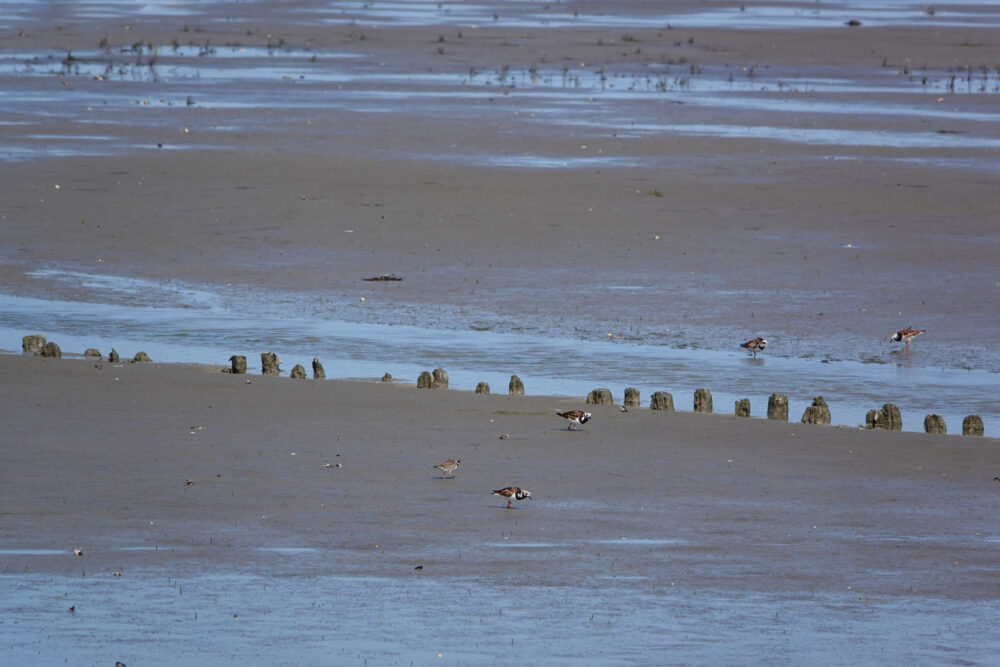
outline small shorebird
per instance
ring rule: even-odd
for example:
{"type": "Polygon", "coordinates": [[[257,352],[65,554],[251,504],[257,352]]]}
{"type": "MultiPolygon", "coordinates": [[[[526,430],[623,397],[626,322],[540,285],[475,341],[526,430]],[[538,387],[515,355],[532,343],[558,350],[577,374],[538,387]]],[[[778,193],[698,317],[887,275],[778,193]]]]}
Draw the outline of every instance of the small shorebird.
{"type": "Polygon", "coordinates": [[[497,495],[503,498],[506,498],[508,502],[507,509],[514,509],[512,502],[515,500],[533,499],[531,496],[531,492],[514,486],[492,491],[492,495],[497,495]]]}
{"type": "Polygon", "coordinates": [[[741,347],[747,349],[755,358],[758,352],[762,352],[767,346],[767,340],[761,336],[741,344],[741,347]]]}
{"type": "Polygon", "coordinates": [[[83,557],[84,554],[82,549],[78,547],[73,549],[73,551],[76,557],[83,557]]]}
{"type": "Polygon", "coordinates": [[[440,464],[433,466],[436,469],[442,471],[443,475],[443,478],[453,477],[455,472],[461,461],[457,458],[447,460],[440,464]]]}
{"type": "Polygon", "coordinates": [[[591,419],[592,415],[591,413],[578,410],[570,410],[572,411],[560,412],[556,411],[556,415],[564,418],[569,421],[568,430],[573,430],[572,427],[574,424],[581,425],[585,423],[591,419]]]}
{"type": "Polygon", "coordinates": [[[905,342],[905,350],[907,350],[911,340],[925,332],[925,330],[915,330],[908,326],[907,328],[896,332],[889,340],[891,342],[905,342]]]}

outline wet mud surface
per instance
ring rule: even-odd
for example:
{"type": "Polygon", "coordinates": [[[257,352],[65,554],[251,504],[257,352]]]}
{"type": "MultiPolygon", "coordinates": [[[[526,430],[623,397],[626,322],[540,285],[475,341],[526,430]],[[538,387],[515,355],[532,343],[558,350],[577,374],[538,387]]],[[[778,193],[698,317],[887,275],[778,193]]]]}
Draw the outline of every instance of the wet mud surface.
{"type": "Polygon", "coordinates": [[[7,655],[24,662],[142,663],[166,658],[178,664],[260,661],[276,664],[327,660],[387,664],[484,660],[616,664],[663,660],[678,662],[772,661],[854,663],[885,654],[919,662],[988,664],[997,644],[990,630],[996,615],[995,439],[866,432],[711,416],[592,406],[595,418],[573,433],[551,412],[580,404],[556,398],[491,396],[372,383],[316,382],[220,374],[217,370],[147,364],[108,365],[4,356],[3,399],[23,406],[4,428],[3,600],[0,630],[7,655]],[[513,483],[529,489],[535,499],[509,511],[489,490],[513,483]],[[456,455],[463,460],[453,479],[444,479],[431,465],[456,455]],[[46,419],[50,406],[59,406],[59,419],[46,419]]]}
{"type": "MultiPolygon", "coordinates": [[[[998,371],[995,189],[1000,135],[995,99],[1000,92],[999,56],[983,31],[939,32],[915,45],[909,27],[801,29],[778,21],[765,33],[702,24],[682,31],[670,22],[688,11],[680,4],[668,16],[644,15],[626,33],[610,13],[582,3],[572,11],[595,21],[576,29],[527,24],[535,5],[505,7],[518,21],[479,22],[465,12],[488,12],[488,6],[298,5],[278,22],[266,2],[231,16],[222,5],[142,5],[148,16],[102,5],[87,6],[53,23],[41,4],[25,3],[1,52],[0,72],[8,97],[0,140],[8,185],[1,271],[8,294],[93,299],[71,282],[76,274],[242,286],[276,293],[269,300],[318,301],[312,312],[333,319],[595,339],[609,334],[647,344],[729,351],[756,334],[771,339],[769,354],[804,359],[893,360],[886,338],[905,325],[929,330],[907,365],[998,371]],[[359,279],[377,272],[396,272],[406,280],[390,289],[359,291],[359,279]],[[330,12],[342,13],[347,25],[307,23],[330,12]],[[345,317],[361,295],[378,305],[345,317]]],[[[886,11],[945,31],[953,17],[969,10],[984,27],[991,19],[990,6],[901,7],[886,11]]],[[[763,5],[746,7],[748,17],[772,11],[763,5]]],[[[785,7],[790,17],[825,13],[785,7]]]]}
{"type": "Polygon", "coordinates": [[[330,377],[378,377],[391,371],[404,385],[436,366],[465,391],[485,379],[501,394],[511,373],[526,380],[528,402],[360,385],[376,393],[347,410],[338,384],[207,375],[199,381],[152,379],[171,372],[68,360],[69,367],[11,357],[3,405],[25,405],[4,422],[3,644],[25,662],[990,662],[998,646],[985,630],[996,616],[992,440],[784,425],[680,413],[601,413],[583,433],[569,435],[544,417],[599,386],[671,391],[679,410],[689,411],[691,391],[712,389],[718,413],[749,395],[756,418],[773,390],[789,394],[793,422],[816,394],[829,402],[835,425],[862,423],[866,410],[897,402],[906,430],[941,413],[953,435],[977,411],[995,436],[1000,418],[1000,14],[988,3],[6,3],[0,20],[0,351],[19,352],[20,336],[43,332],[71,356],[89,347],[221,366],[229,356],[275,350],[287,369],[319,355],[330,377]],[[540,500],[508,513],[488,495],[490,488],[523,483],[540,500]],[[429,466],[451,455],[466,461],[456,480],[435,480],[429,466]],[[906,353],[886,340],[906,326],[928,330],[906,353]],[[737,345],[759,335],[770,341],[762,359],[749,360],[737,345]],[[65,386],[72,363],[92,370],[65,386]]]}

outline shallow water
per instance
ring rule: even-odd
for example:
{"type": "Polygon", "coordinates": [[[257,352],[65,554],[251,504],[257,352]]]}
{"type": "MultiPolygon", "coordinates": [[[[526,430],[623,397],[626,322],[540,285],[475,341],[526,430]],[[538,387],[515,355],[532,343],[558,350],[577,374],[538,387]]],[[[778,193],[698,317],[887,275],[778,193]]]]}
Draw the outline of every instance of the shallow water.
{"type": "MultiPolygon", "coordinates": [[[[0,124],[21,130],[0,136],[0,154],[15,160],[76,155],[112,155],[159,148],[260,148],[225,137],[235,131],[280,132],[308,124],[317,113],[394,114],[454,123],[486,117],[505,118],[512,110],[522,117],[522,136],[575,136],[581,127],[591,128],[594,137],[640,138],[651,133],[774,140],[808,146],[892,148],[934,165],[937,150],[968,151],[967,160],[994,164],[1000,138],[1000,113],[988,100],[1000,90],[1000,73],[996,67],[948,71],[911,70],[900,63],[866,71],[845,71],[835,68],[773,68],[754,65],[704,66],[694,63],[643,63],[596,69],[587,65],[533,67],[529,70],[431,70],[406,64],[389,66],[352,53],[276,47],[161,45],[135,48],[118,45],[101,50],[6,52],[0,58],[0,81],[6,93],[0,124]],[[256,117],[243,123],[236,112],[279,110],[261,127],[256,117]],[[83,141],[77,126],[100,125],[102,139],[83,141]],[[890,132],[872,132],[866,125],[883,123],[887,115],[899,120],[890,132]],[[669,122],[663,122],[663,103],[678,105],[669,122]],[[142,146],[134,135],[148,136],[151,129],[160,136],[142,146]],[[176,139],[178,125],[196,130],[176,139]],[[69,88],[48,90],[56,79],[69,88]],[[218,112],[230,111],[223,124],[218,112]]],[[[487,166],[602,168],[657,166],[655,156],[627,153],[583,160],[573,154],[513,160],[504,154],[473,152],[454,160],[487,166]]],[[[406,159],[451,160],[432,142],[406,159]]],[[[362,138],[371,130],[357,124],[351,132],[362,138]]],[[[635,141],[619,150],[635,149],[635,141]]]]}
{"type": "Polygon", "coordinates": [[[1000,611],[998,603],[929,598],[857,595],[851,591],[772,594],[675,585],[665,576],[608,576],[581,582],[570,576],[551,583],[530,583],[530,577],[497,580],[444,576],[363,577],[291,574],[284,559],[271,564],[283,574],[265,577],[242,573],[192,574],[159,569],[128,570],[122,578],[99,574],[77,577],[34,574],[0,575],[7,591],[0,602],[0,635],[8,661],[19,664],[143,664],[151,656],[169,656],[172,665],[272,663],[276,664],[425,664],[442,661],[465,664],[485,662],[608,665],[635,664],[656,656],[675,664],[710,663],[764,659],[771,664],[855,664],[875,661],[947,664],[960,657],[964,664],[990,664],[1000,645],[996,634],[982,631],[1000,611]]]}
{"type": "Polygon", "coordinates": [[[65,355],[97,347],[105,357],[113,346],[125,361],[143,350],[154,360],[227,366],[231,354],[245,354],[251,373],[260,369],[259,353],[272,350],[280,356],[285,373],[298,363],[309,369],[314,356],[320,359],[329,378],[379,378],[387,371],[400,381],[414,383],[421,371],[442,367],[449,372],[451,388],[470,391],[482,380],[503,394],[512,373],[522,378],[528,394],[585,397],[593,388],[608,387],[619,403],[627,386],[638,388],[645,405],[654,391],[670,391],[679,410],[691,410],[695,388],[711,389],[716,412],[731,414],[735,400],[750,397],[753,417],[765,417],[768,394],[779,391],[790,398],[790,418],[796,421],[815,396],[822,395],[830,406],[833,423],[852,427],[865,423],[865,412],[891,402],[901,407],[904,430],[922,431],[925,414],[941,414],[952,433],[959,433],[965,415],[981,414],[988,434],[1000,433],[1000,407],[992,399],[1000,390],[1000,373],[922,366],[901,352],[863,362],[773,355],[750,359],[742,350],[691,349],[649,339],[626,339],[556,330],[543,334],[499,332],[475,327],[455,328],[459,322],[491,321],[491,315],[466,309],[462,314],[441,311],[436,325],[423,327],[401,324],[409,318],[408,307],[383,303],[375,314],[334,306],[315,306],[318,295],[243,293],[184,283],[167,283],[51,270],[39,272],[39,278],[74,281],[85,301],[62,301],[0,294],[0,349],[17,353],[22,336],[39,332],[60,344],[65,355]]]}
{"type": "Polygon", "coordinates": [[[1000,17],[988,1],[934,3],[935,11],[928,11],[929,4],[888,0],[876,4],[853,2],[795,3],[749,6],[737,5],[701,11],[675,10],[666,5],[651,5],[648,13],[628,13],[620,11],[576,11],[573,2],[545,3],[523,2],[485,3],[445,3],[434,0],[398,2],[365,2],[350,0],[327,3],[320,11],[310,10],[303,14],[332,25],[356,24],[363,27],[445,25],[466,27],[495,26],[526,28],[654,28],[807,29],[842,25],[850,20],[859,20],[868,26],[896,26],[905,25],[963,27],[980,27],[1000,24],[1000,17]]]}
{"type": "MultiPolygon", "coordinates": [[[[694,11],[653,3],[644,11],[632,4],[629,11],[594,11],[591,4],[579,4],[569,1],[546,3],[510,0],[499,2],[443,2],[436,0],[365,1],[361,0],[336,0],[312,6],[283,8],[281,18],[287,22],[303,22],[370,27],[446,25],[463,27],[498,26],[522,28],[614,28],[719,27],[731,29],[805,29],[843,25],[847,20],[860,20],[865,26],[986,27],[1000,24],[1000,14],[991,0],[945,0],[931,4],[909,0],[883,0],[877,3],[850,2],[746,3],[694,11]]],[[[60,20],[87,19],[117,19],[150,20],[156,17],[185,18],[189,20],[229,22],[239,13],[228,8],[220,12],[213,3],[204,3],[194,0],[109,2],[102,0],[84,0],[60,5],[60,20]]],[[[13,0],[6,2],[2,25],[11,25],[35,14],[48,3],[37,0],[13,0]]]]}

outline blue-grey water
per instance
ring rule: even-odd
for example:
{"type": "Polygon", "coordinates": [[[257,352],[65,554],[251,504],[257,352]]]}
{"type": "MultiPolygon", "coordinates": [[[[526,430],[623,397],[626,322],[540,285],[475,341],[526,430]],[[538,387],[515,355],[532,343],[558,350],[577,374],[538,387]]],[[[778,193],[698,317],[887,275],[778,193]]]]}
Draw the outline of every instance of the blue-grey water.
{"type": "MultiPolygon", "coordinates": [[[[778,391],[790,398],[790,418],[797,419],[816,396],[822,395],[830,406],[834,424],[856,427],[865,423],[866,411],[894,402],[902,410],[904,430],[921,431],[926,414],[941,414],[952,433],[960,432],[962,421],[969,414],[981,414],[988,434],[1000,431],[1000,407],[994,399],[1000,389],[1000,373],[914,364],[908,354],[887,349],[882,357],[867,362],[778,356],[765,352],[754,360],[741,350],[694,349],[587,334],[501,333],[456,325],[424,327],[384,322],[404,321],[406,313],[394,319],[389,311],[402,307],[380,302],[376,315],[367,316],[362,306],[347,320],[340,311],[315,306],[317,295],[306,293],[271,293],[175,282],[168,283],[51,270],[38,273],[45,280],[71,280],[88,296],[86,301],[64,301],[0,294],[0,349],[17,354],[23,335],[40,333],[59,343],[64,352],[80,354],[87,348],[96,348],[106,357],[113,347],[125,361],[143,350],[155,361],[182,362],[227,366],[231,354],[246,355],[250,371],[260,371],[260,352],[277,352],[286,373],[297,363],[309,370],[313,358],[318,356],[330,378],[380,378],[386,371],[399,381],[414,383],[420,372],[441,367],[449,373],[451,388],[470,391],[483,380],[496,392],[505,392],[511,375],[520,376],[528,394],[585,398],[593,388],[610,388],[619,403],[627,386],[639,389],[645,406],[653,391],[670,391],[679,410],[692,410],[694,389],[711,389],[716,412],[732,413],[735,400],[750,397],[753,417],[765,417],[768,395],[778,391]]],[[[475,313],[467,313],[462,321],[476,321],[475,313]]]]}
{"type": "MultiPolygon", "coordinates": [[[[23,574],[10,584],[0,602],[0,635],[7,664],[137,665],[155,655],[172,665],[239,664],[362,664],[385,665],[436,664],[480,664],[487,660],[502,664],[619,665],[648,664],[900,664],[991,664],[1000,644],[997,633],[984,632],[984,619],[1000,615],[1000,604],[935,598],[863,596],[853,592],[777,593],[705,589],[686,582],[674,587],[668,577],[611,577],[578,585],[525,584],[469,578],[425,579],[418,577],[261,576],[253,574],[193,574],[149,569],[117,578],[105,573],[74,577],[23,574]],[[50,642],[47,637],[73,637],[73,641],[50,642]]],[[[290,554],[281,564],[292,568],[296,556],[290,554]]]]}

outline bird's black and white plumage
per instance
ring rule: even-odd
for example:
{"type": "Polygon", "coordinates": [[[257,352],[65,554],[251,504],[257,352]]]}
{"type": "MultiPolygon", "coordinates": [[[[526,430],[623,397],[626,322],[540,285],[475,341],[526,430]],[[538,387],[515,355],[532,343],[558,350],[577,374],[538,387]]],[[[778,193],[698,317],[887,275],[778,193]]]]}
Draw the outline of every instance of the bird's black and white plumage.
{"type": "Polygon", "coordinates": [[[556,411],[556,415],[564,418],[569,421],[568,430],[572,430],[573,424],[581,425],[593,418],[591,413],[578,410],[570,410],[572,411],[560,412],[556,411]]]}
{"type": "Polygon", "coordinates": [[[911,340],[925,332],[925,330],[915,330],[911,327],[906,327],[908,328],[896,332],[889,340],[891,342],[905,342],[905,350],[908,350],[908,347],[911,340]]]}
{"type": "Polygon", "coordinates": [[[530,491],[515,486],[511,486],[501,489],[492,491],[492,495],[497,495],[503,498],[507,499],[507,509],[513,509],[513,501],[516,500],[532,499],[530,491]]]}
{"type": "Polygon", "coordinates": [[[749,352],[756,358],[757,353],[761,352],[767,347],[767,340],[762,337],[758,337],[741,344],[741,347],[745,348],[749,352]]]}

